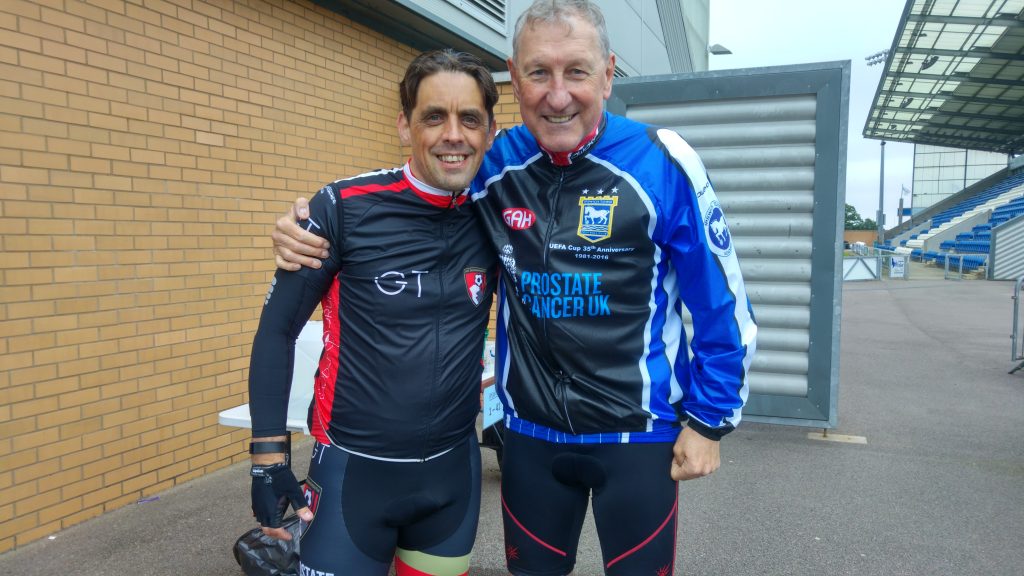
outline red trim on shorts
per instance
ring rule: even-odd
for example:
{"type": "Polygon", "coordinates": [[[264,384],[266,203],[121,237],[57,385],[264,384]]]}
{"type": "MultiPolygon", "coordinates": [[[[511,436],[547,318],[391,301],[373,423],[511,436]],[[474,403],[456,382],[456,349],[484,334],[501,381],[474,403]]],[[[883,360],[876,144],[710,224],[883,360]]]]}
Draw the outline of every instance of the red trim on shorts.
{"type": "MultiPolygon", "coordinates": [[[[677,488],[676,497],[672,509],[669,514],[657,529],[639,544],[612,560],[606,565],[605,570],[609,569],[615,564],[629,556],[645,546],[659,534],[663,530],[670,520],[675,518],[678,507],[678,490],[677,488]]],[[[673,549],[674,551],[676,538],[673,534],[673,549]]],[[[678,487],[678,483],[675,485],[678,487]]]]}
{"type": "Polygon", "coordinates": [[[501,499],[502,505],[505,511],[513,522],[528,536],[542,546],[563,557],[567,557],[567,553],[554,547],[540,539],[523,526],[511,511],[502,494],[501,499]]]}

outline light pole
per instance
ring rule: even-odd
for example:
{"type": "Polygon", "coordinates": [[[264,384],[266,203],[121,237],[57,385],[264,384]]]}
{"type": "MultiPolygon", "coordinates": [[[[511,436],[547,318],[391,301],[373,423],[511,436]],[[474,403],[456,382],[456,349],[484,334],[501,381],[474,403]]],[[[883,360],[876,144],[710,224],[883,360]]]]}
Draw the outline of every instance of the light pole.
{"type": "MultiPolygon", "coordinates": [[[[880,169],[879,200],[879,207],[876,215],[877,231],[876,245],[884,245],[884,229],[883,225],[884,209],[883,205],[884,197],[884,177],[885,141],[881,140],[880,147],[881,162],[880,169]]],[[[889,50],[885,49],[869,56],[865,57],[868,66],[872,66],[885,63],[889,55],[889,50]]]]}
{"type": "Polygon", "coordinates": [[[885,140],[880,141],[880,173],[879,196],[879,205],[877,215],[877,235],[876,246],[884,245],[884,233],[883,222],[884,210],[883,206],[884,198],[884,174],[885,152],[885,140]]]}

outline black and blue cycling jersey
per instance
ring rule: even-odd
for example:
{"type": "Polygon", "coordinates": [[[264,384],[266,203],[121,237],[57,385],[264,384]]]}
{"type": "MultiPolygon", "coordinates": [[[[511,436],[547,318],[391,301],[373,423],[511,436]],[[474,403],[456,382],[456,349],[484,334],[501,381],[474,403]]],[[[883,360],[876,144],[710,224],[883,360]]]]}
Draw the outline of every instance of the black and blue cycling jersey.
{"type": "Polygon", "coordinates": [[[755,346],[756,327],[724,214],[700,158],[678,134],[606,113],[594,137],[572,154],[548,155],[523,125],[498,135],[471,188],[476,210],[500,259],[502,270],[498,291],[496,376],[509,430],[552,441],[593,443],[674,441],[683,421],[703,435],[717,439],[737,426],[748,392],[747,376],[755,346]],[[684,327],[684,304],[693,322],[689,355],[684,327]]]}

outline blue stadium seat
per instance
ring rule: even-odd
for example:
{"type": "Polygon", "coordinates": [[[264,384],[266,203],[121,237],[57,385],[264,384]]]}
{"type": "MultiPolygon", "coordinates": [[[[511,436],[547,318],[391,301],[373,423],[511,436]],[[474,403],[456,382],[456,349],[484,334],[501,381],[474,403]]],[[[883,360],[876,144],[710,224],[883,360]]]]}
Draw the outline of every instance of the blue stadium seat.
{"type": "Polygon", "coordinates": [[[965,255],[962,257],[963,261],[963,271],[974,271],[981,267],[985,264],[985,259],[983,256],[969,255],[965,255]]]}

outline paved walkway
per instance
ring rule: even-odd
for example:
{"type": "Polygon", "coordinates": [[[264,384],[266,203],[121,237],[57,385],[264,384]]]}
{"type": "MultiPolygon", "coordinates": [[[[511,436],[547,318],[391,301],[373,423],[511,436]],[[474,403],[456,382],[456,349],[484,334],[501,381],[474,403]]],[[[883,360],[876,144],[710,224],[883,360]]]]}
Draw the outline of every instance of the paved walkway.
{"type": "MultiPolygon", "coordinates": [[[[708,576],[939,575],[1003,576],[1024,573],[1024,371],[1010,376],[1011,282],[925,280],[912,269],[913,280],[847,283],[844,287],[838,427],[829,434],[863,437],[865,444],[815,440],[807,429],[746,423],[723,442],[723,468],[710,478],[682,484],[677,574],[708,576]]],[[[250,526],[246,469],[236,465],[160,494],[158,500],[131,505],[1,556],[0,575],[241,575],[229,551],[234,539],[250,526]]],[[[498,501],[499,475],[491,451],[485,451],[483,512],[471,574],[478,576],[504,575],[498,501]]],[[[592,526],[586,525],[576,575],[602,574],[592,526]]]]}

